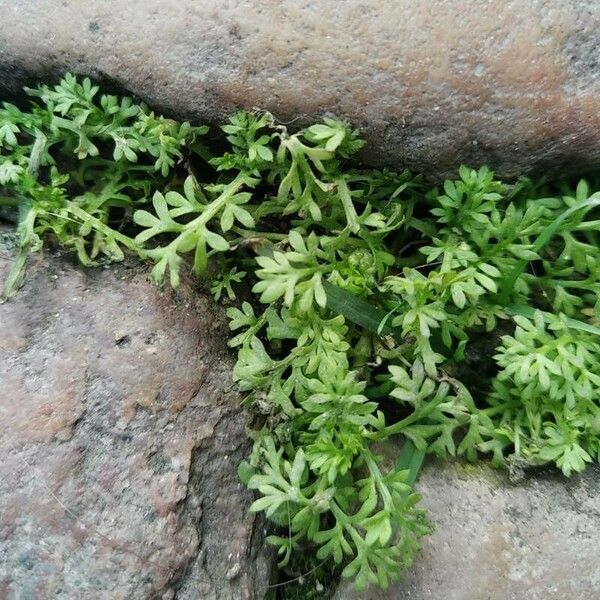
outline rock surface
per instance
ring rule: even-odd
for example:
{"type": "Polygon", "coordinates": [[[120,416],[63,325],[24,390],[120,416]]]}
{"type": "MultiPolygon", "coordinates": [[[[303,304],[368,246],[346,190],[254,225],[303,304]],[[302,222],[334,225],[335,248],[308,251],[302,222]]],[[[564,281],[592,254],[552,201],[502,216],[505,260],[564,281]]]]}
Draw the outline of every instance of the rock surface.
{"type": "Polygon", "coordinates": [[[330,112],[361,127],[372,145],[364,157],[370,162],[402,165],[441,174],[461,163],[491,165],[505,176],[531,169],[599,167],[600,161],[600,4],[595,0],[533,0],[529,2],[486,0],[364,0],[348,2],[314,2],[291,0],[104,0],[98,3],[81,0],[0,0],[0,96],[15,93],[23,84],[56,77],[66,70],[96,76],[133,92],[160,109],[203,120],[220,118],[237,107],[262,107],[294,125],[330,112]]]}
{"type": "MultiPolygon", "coordinates": [[[[256,524],[247,511],[251,497],[238,483],[236,466],[247,451],[246,420],[230,382],[231,358],[223,341],[227,334],[222,315],[207,298],[184,287],[177,295],[160,293],[137,264],[84,271],[59,258],[37,254],[29,270],[26,285],[14,300],[0,306],[0,596],[4,600],[120,600],[245,600],[264,597],[270,570],[269,561],[253,531],[256,524]]],[[[0,243],[0,279],[4,279],[12,253],[0,243]]]]}
{"type": "MultiPolygon", "coordinates": [[[[175,294],[162,293],[148,281],[137,263],[83,271],[61,257],[37,254],[30,267],[26,284],[15,300],[0,307],[0,598],[8,600],[74,600],[92,598],[102,600],[262,600],[269,584],[270,561],[247,509],[251,496],[237,483],[236,466],[247,449],[244,416],[230,382],[231,359],[223,342],[227,332],[220,313],[208,299],[185,286],[175,294]]],[[[339,589],[335,600],[584,600],[600,597],[600,564],[597,553],[600,536],[600,470],[597,466],[570,480],[545,472],[518,484],[509,484],[503,474],[483,468],[431,463],[423,473],[418,486],[437,532],[423,541],[424,548],[403,581],[387,590],[358,593],[346,584],[339,589]]],[[[4,277],[13,255],[6,240],[0,243],[0,279],[4,277]]]]}
{"type": "Polygon", "coordinates": [[[600,468],[595,466],[582,475],[566,479],[556,474],[537,474],[518,484],[510,484],[503,474],[485,468],[438,463],[427,465],[417,486],[437,532],[423,540],[423,549],[402,582],[391,586],[387,592],[376,590],[359,593],[347,584],[341,586],[334,600],[589,600],[600,597],[600,563],[598,556],[600,537],[600,468]]]}

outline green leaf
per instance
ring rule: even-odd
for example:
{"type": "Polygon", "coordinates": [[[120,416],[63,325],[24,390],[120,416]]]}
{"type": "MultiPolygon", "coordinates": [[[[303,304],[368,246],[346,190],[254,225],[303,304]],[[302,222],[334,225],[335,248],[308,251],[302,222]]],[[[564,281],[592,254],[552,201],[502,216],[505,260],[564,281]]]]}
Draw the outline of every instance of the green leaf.
{"type": "Polygon", "coordinates": [[[5,280],[2,295],[2,299],[8,299],[13,298],[21,286],[22,286],[25,275],[27,259],[28,259],[30,249],[28,245],[22,245],[12,263],[8,275],[5,280]]]}
{"type": "Polygon", "coordinates": [[[247,486],[252,476],[256,473],[256,469],[250,465],[247,461],[242,461],[238,466],[238,476],[240,480],[243,484],[247,486]]]}
{"type": "MultiPolygon", "coordinates": [[[[600,197],[596,194],[591,197],[577,202],[559,215],[545,228],[532,245],[531,251],[537,254],[541,251],[557,232],[562,224],[573,214],[581,210],[588,210],[592,208],[600,206],[600,197]]],[[[528,263],[528,260],[520,260],[504,279],[501,286],[500,295],[500,302],[505,305],[508,304],[509,298],[517,280],[524,271],[528,263]]]]}
{"type": "MultiPolygon", "coordinates": [[[[520,316],[525,317],[528,319],[533,319],[536,312],[541,312],[530,306],[524,305],[511,304],[504,309],[506,313],[512,316],[520,316]]],[[[562,317],[563,320],[570,328],[600,336],[600,328],[579,320],[566,317],[562,317]]],[[[542,313],[549,322],[549,320],[547,313],[542,313]]]]}
{"type": "Polygon", "coordinates": [[[386,317],[386,312],[382,309],[373,305],[362,299],[355,296],[344,290],[325,281],[323,285],[327,298],[327,306],[334,312],[342,315],[354,323],[364,328],[371,333],[383,336],[392,335],[396,332],[392,327],[385,325],[381,331],[378,330],[381,323],[386,317]]]}
{"type": "Polygon", "coordinates": [[[421,449],[417,449],[412,441],[406,438],[403,445],[396,464],[396,471],[408,471],[408,476],[405,483],[412,488],[417,479],[423,464],[425,456],[425,450],[421,449]]]}

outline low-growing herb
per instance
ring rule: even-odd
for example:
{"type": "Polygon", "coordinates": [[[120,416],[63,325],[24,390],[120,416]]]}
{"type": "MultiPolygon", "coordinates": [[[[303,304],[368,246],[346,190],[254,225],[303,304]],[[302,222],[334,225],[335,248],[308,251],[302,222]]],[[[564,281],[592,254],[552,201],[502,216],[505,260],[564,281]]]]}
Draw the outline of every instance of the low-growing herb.
{"type": "Polygon", "coordinates": [[[363,142],[348,124],[331,119],[292,133],[267,114],[239,112],[222,127],[225,152],[199,145],[205,129],[163,118],[132,99],[100,94],[96,86],[68,75],[56,86],[27,91],[33,100],[27,109],[5,103],[0,111],[0,204],[17,210],[21,253],[5,286],[11,296],[21,282],[27,254],[49,239],[75,251],[83,265],[122,259],[125,249],[153,262],[152,280],[177,286],[184,271],[205,277],[216,300],[227,300],[233,347],[239,356],[232,375],[256,415],[253,452],[240,467],[240,478],[258,495],[250,510],[264,513],[275,525],[268,541],[276,547],[283,566],[308,549],[320,564],[336,565],[361,588],[371,583],[385,587],[412,563],[421,537],[431,530],[412,487],[424,453],[475,459],[489,456],[495,464],[557,465],[567,476],[600,459],[600,188],[597,182],[498,181],[490,169],[461,167],[456,179],[432,188],[410,173],[362,168],[355,157],[363,142]],[[386,467],[378,452],[380,442],[397,435],[406,441],[399,468],[386,467]]]}

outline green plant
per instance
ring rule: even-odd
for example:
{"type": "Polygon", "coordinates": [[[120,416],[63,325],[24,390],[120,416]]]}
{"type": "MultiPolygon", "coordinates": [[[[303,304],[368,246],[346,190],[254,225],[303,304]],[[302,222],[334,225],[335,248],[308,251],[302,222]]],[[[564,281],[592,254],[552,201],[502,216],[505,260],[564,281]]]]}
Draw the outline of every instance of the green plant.
{"type": "Polygon", "coordinates": [[[208,278],[213,296],[233,301],[240,290],[246,300],[227,309],[238,359],[232,375],[257,415],[253,453],[240,467],[240,478],[259,494],[251,509],[265,513],[277,530],[267,539],[277,547],[283,566],[307,544],[321,561],[334,563],[361,588],[370,583],[385,586],[412,562],[421,537],[431,530],[412,487],[424,452],[475,459],[488,454],[496,464],[555,464],[567,475],[600,458],[600,255],[598,210],[600,193],[584,183],[521,180],[509,185],[497,181],[490,170],[461,167],[457,178],[431,190],[409,173],[359,168],[353,156],[363,144],[347,124],[332,120],[292,133],[267,114],[237,113],[222,128],[229,149],[216,155],[196,141],[205,130],[162,118],[128,99],[97,95],[96,87],[69,76],[52,90],[44,86],[30,93],[36,100],[28,112],[6,104],[0,114],[0,181],[7,193],[1,203],[18,207],[22,258],[6,286],[9,293],[17,287],[27,251],[38,248],[44,235],[74,249],[85,265],[104,257],[118,261],[126,248],[155,263],[150,276],[158,283],[178,284],[183,269],[208,278]],[[399,467],[384,468],[377,449],[380,442],[397,434],[409,441],[399,467]],[[496,349],[478,354],[482,342],[491,338],[496,349]]]}
{"type": "Polygon", "coordinates": [[[11,191],[11,197],[3,197],[3,203],[17,205],[19,210],[19,230],[22,253],[5,288],[5,295],[12,295],[18,285],[27,251],[41,247],[43,235],[49,235],[62,245],[74,249],[83,265],[92,265],[103,255],[110,260],[123,259],[123,248],[136,252],[141,249],[132,239],[120,232],[120,224],[129,220],[136,206],[145,202],[150,190],[167,186],[176,160],[181,160],[185,148],[194,147],[197,137],[206,132],[207,127],[193,127],[154,114],[145,105],[133,102],[132,98],[103,94],[86,78],[80,84],[73,75],[67,75],[56,87],[41,86],[34,90],[26,90],[29,96],[38,100],[26,111],[6,102],[0,110],[0,185],[11,191]]]}

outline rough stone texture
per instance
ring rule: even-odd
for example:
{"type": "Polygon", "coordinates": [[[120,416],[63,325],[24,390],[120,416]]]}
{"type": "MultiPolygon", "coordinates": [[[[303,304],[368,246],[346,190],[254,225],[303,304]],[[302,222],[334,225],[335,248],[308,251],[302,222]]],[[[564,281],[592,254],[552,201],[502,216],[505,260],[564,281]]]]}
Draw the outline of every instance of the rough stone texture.
{"type": "MultiPolygon", "coordinates": [[[[247,511],[251,498],[237,480],[236,466],[247,451],[246,420],[230,382],[231,358],[223,341],[227,334],[221,313],[203,296],[185,288],[176,294],[163,294],[148,281],[138,265],[82,271],[59,258],[37,255],[30,268],[26,285],[14,300],[0,306],[0,578],[0,597],[4,600],[121,600],[230,600],[262,598],[269,580],[269,561],[253,531],[254,521],[247,511]]],[[[0,243],[0,277],[3,281],[12,254],[0,243]]]]}
{"type": "Polygon", "coordinates": [[[510,484],[502,473],[481,467],[471,467],[434,463],[424,468],[418,486],[431,520],[436,526],[436,532],[423,540],[423,549],[401,583],[391,586],[387,592],[376,590],[359,593],[345,583],[338,591],[336,600],[588,600],[600,597],[600,562],[598,556],[600,540],[600,467],[592,467],[583,475],[566,479],[554,473],[538,474],[518,484],[510,484]]]}
{"type": "Polygon", "coordinates": [[[297,124],[331,112],[362,127],[372,146],[365,158],[371,162],[386,162],[442,173],[462,162],[491,164],[506,176],[528,169],[598,167],[600,161],[600,4],[595,0],[365,0],[319,2],[290,0],[114,0],[0,0],[0,93],[12,94],[24,83],[57,76],[66,69],[96,76],[128,89],[161,109],[211,121],[239,106],[267,108],[283,120],[297,124]]]}

